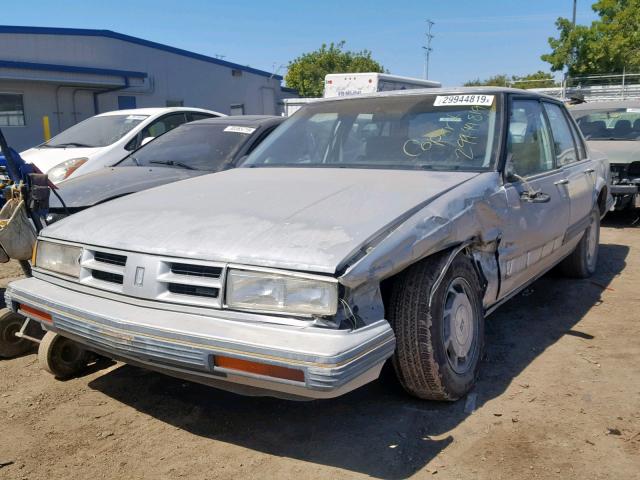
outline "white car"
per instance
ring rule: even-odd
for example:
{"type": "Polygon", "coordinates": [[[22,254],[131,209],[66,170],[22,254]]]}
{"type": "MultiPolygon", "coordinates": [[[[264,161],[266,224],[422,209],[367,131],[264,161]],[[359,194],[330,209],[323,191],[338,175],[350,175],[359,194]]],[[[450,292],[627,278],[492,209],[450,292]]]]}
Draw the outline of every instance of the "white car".
{"type": "Polygon", "coordinates": [[[20,153],[25,161],[34,164],[41,172],[48,173],[50,181],[58,183],[72,176],[77,176],[106,167],[114,165],[143,144],[156,137],[184,123],[207,118],[225,116],[218,112],[195,108],[172,107],[174,108],[144,108],[106,112],[87,119],[67,129],[44,143],[20,153]]]}

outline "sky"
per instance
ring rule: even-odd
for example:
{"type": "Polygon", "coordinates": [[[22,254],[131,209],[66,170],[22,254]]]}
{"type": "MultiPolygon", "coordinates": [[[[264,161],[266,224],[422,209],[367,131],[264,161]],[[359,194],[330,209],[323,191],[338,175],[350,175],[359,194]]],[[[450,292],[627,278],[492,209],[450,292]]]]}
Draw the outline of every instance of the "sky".
{"type": "MultiPolygon", "coordinates": [[[[226,60],[284,75],[289,61],[303,53],[317,49],[324,43],[344,41],[349,50],[370,49],[374,58],[393,74],[415,77],[423,77],[426,19],[434,21],[429,78],[450,86],[500,73],[521,75],[539,70],[549,71],[548,64],[540,60],[540,55],[549,51],[547,38],[556,34],[554,23],[558,16],[571,17],[573,1],[569,0],[385,0],[307,0],[285,1],[245,0],[105,0],[55,0],[4,0],[0,23],[12,25],[107,29],[212,56],[223,55],[226,60]]],[[[577,22],[587,24],[597,18],[591,8],[592,0],[578,0],[577,22]]]]}

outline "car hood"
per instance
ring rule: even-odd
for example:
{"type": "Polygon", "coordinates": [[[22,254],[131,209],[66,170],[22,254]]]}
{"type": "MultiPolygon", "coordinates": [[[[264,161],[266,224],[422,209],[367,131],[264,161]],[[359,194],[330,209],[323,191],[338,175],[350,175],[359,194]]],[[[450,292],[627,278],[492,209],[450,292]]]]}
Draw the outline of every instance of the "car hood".
{"type": "Polygon", "coordinates": [[[591,140],[587,142],[591,150],[592,149],[604,153],[608,159],[610,164],[627,164],[636,161],[640,161],[640,141],[625,141],[619,140],[601,141],[591,140]]]}
{"type": "Polygon", "coordinates": [[[54,224],[42,231],[42,236],[97,246],[163,255],[328,273],[334,273],[343,260],[350,257],[371,237],[384,231],[410,211],[442,193],[474,177],[478,173],[354,169],[305,168],[242,168],[203,176],[138,193],[85,210],[54,224]]]}
{"type": "MultiPolygon", "coordinates": [[[[105,168],[77,177],[73,177],[58,184],[58,192],[68,209],[80,209],[89,207],[111,199],[148,189],[154,187],[208,173],[204,171],[164,167],[132,167],[117,167],[105,168]]],[[[56,209],[63,208],[55,194],[50,196],[50,209],[56,209]]]]}
{"type": "Polygon", "coordinates": [[[57,165],[67,160],[84,157],[90,158],[98,153],[104,151],[104,148],[54,148],[47,147],[41,148],[35,147],[19,153],[26,162],[34,164],[39,170],[45,173],[57,165]]]}

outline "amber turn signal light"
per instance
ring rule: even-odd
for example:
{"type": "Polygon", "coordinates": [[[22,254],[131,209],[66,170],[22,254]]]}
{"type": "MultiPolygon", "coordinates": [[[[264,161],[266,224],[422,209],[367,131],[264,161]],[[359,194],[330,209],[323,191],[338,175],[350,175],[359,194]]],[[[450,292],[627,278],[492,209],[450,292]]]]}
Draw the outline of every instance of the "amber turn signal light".
{"type": "Polygon", "coordinates": [[[53,323],[52,318],[50,314],[34,308],[23,304],[18,307],[25,315],[36,320],[40,320],[44,321],[48,323],[53,323]]]}
{"type": "Polygon", "coordinates": [[[304,382],[304,372],[300,370],[256,362],[235,358],[223,356],[214,356],[214,363],[215,366],[231,370],[235,370],[254,374],[295,381],[304,382]]]}

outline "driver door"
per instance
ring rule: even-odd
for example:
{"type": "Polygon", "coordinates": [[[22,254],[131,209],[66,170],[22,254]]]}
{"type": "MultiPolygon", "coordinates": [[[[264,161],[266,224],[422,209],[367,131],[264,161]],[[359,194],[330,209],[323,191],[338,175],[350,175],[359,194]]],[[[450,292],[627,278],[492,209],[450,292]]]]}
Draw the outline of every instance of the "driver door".
{"type": "Polygon", "coordinates": [[[504,186],[507,203],[507,216],[500,248],[501,287],[500,298],[507,296],[554,265],[563,253],[561,249],[569,223],[570,203],[564,183],[564,173],[557,167],[550,130],[540,102],[534,99],[513,99],[510,107],[507,169],[511,171],[504,186]]]}

